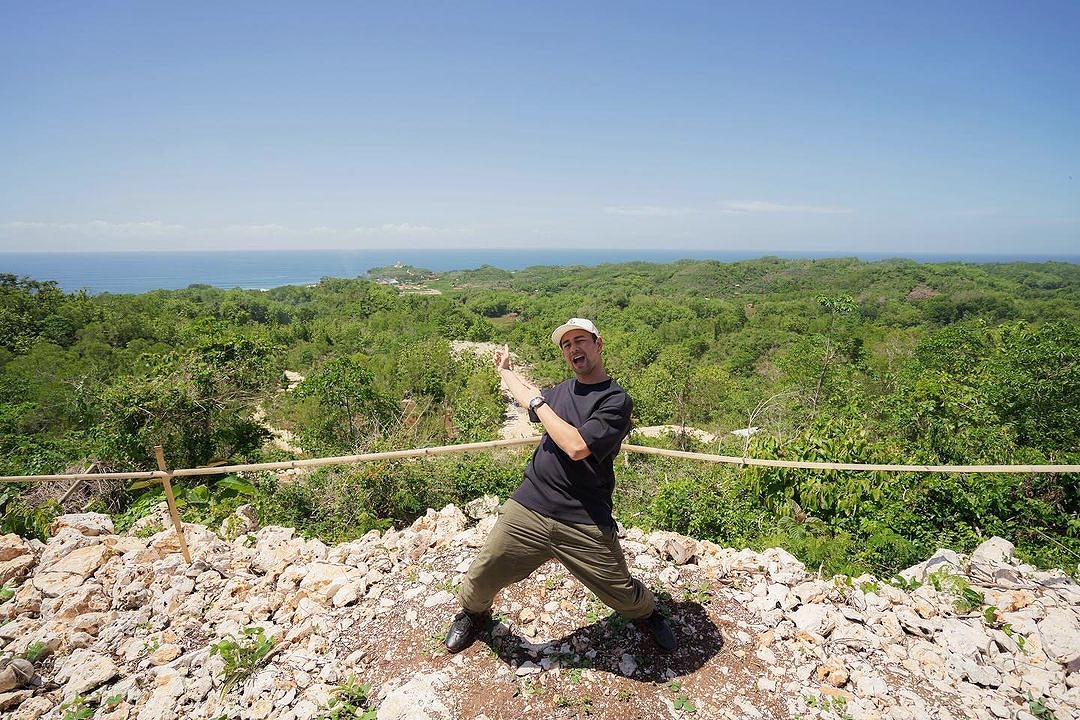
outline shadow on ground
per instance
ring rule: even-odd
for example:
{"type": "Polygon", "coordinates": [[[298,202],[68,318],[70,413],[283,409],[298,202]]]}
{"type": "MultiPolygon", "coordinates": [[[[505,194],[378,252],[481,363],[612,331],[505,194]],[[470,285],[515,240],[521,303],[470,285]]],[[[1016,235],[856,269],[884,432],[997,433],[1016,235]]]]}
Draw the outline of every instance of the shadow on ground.
{"type": "Polygon", "coordinates": [[[562,669],[584,668],[649,682],[664,682],[670,680],[673,672],[677,676],[687,675],[699,669],[720,652],[724,644],[722,633],[699,602],[665,602],[664,610],[670,621],[679,644],[677,649],[669,653],[662,652],[647,635],[643,635],[632,623],[615,614],[580,628],[562,637],[541,643],[534,643],[512,632],[490,634],[495,622],[489,626],[484,642],[506,664],[517,668],[527,662],[540,663],[544,658],[556,659],[562,669]]]}

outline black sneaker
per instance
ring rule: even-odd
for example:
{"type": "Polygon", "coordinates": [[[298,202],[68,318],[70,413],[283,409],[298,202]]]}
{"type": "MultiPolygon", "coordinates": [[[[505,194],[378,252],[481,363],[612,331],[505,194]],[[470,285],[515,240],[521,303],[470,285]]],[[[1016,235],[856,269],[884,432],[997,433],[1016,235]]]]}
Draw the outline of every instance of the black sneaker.
{"type": "Polygon", "coordinates": [[[671,628],[666,620],[659,611],[654,611],[650,616],[633,621],[642,633],[649,635],[660,649],[666,652],[675,650],[678,644],[671,628]]]}
{"type": "Polygon", "coordinates": [[[490,611],[478,614],[462,610],[455,617],[447,633],[444,643],[449,652],[456,653],[465,649],[473,643],[491,616],[490,611]]]}

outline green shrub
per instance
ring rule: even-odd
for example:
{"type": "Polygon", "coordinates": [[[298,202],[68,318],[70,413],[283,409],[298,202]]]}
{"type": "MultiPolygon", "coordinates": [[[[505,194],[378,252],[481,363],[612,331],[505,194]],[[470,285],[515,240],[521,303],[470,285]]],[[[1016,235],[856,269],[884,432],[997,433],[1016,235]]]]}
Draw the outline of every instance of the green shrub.
{"type": "Polygon", "coordinates": [[[48,538],[48,529],[60,510],[59,504],[54,498],[37,505],[30,505],[21,497],[17,485],[0,486],[0,532],[16,534],[26,538],[34,538],[44,541],[48,538]]]}
{"type": "Polygon", "coordinates": [[[648,524],[652,527],[670,530],[699,539],[710,540],[726,546],[745,547],[758,531],[761,509],[745,486],[740,484],[738,475],[716,467],[696,467],[688,464],[676,475],[660,483],[647,507],[648,524]]]}
{"type": "Polygon", "coordinates": [[[759,551],[772,547],[784,548],[806,565],[808,571],[818,573],[825,578],[840,575],[857,576],[866,569],[859,561],[855,552],[856,542],[847,532],[835,532],[819,521],[800,523],[790,518],[778,518],[772,532],[764,534],[755,540],[752,547],[759,551]]]}
{"type": "Polygon", "coordinates": [[[257,482],[260,491],[253,501],[262,525],[277,525],[293,528],[304,537],[317,538],[331,544],[357,539],[372,529],[385,529],[391,525],[391,519],[381,519],[368,509],[362,484],[357,482],[351,468],[339,467],[324,467],[302,479],[280,482],[271,474],[257,482]]]}

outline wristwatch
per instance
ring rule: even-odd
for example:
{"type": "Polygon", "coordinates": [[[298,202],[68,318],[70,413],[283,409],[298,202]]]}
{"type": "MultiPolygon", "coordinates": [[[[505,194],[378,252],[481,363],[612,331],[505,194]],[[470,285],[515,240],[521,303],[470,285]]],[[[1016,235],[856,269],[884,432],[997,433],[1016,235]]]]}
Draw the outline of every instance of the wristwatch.
{"type": "Polygon", "coordinates": [[[530,400],[528,404],[528,413],[530,421],[535,423],[540,421],[535,411],[542,405],[546,404],[546,399],[542,396],[538,395],[530,400]]]}

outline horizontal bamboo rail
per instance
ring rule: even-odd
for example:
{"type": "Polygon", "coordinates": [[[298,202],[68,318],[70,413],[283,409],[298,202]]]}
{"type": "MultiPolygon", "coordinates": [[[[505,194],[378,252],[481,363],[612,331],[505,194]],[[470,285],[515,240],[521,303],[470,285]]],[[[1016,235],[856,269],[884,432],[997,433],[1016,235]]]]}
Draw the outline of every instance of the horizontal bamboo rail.
{"type": "MultiPolygon", "coordinates": [[[[182,555],[188,563],[192,562],[171,484],[173,478],[219,474],[281,470],[385,460],[431,457],[448,454],[535,444],[542,436],[532,437],[343,456],[279,462],[233,465],[167,470],[162,447],[155,446],[155,456],[159,471],[103,473],[86,473],[28,476],[1,476],[0,483],[60,481],[70,481],[74,483],[65,496],[70,495],[77,485],[87,480],[147,479],[161,482],[182,555]]],[[[947,466],[840,463],[776,460],[718,455],[627,444],[622,446],[623,451],[718,463],[823,470],[965,473],[1080,473],[1080,465],[959,465],[947,466]]]]}
{"type": "Polygon", "coordinates": [[[266,463],[231,465],[153,471],[68,474],[23,476],[0,476],[0,483],[36,481],[71,481],[125,479],[161,479],[167,477],[182,477],[305,468],[383,460],[438,456],[452,453],[467,452],[492,448],[534,444],[539,441],[540,435],[526,438],[491,441],[405,450],[266,463]]]}
{"type": "MultiPolygon", "coordinates": [[[[169,478],[307,468],[374,461],[436,456],[497,448],[530,445],[539,441],[540,435],[523,438],[491,441],[414,449],[276,462],[151,471],[66,474],[22,476],[0,476],[0,483],[25,482],[130,479],[159,480],[169,478]]],[[[628,444],[623,444],[622,451],[726,464],[818,470],[935,473],[1080,473],[1080,465],[1058,464],[1026,465],[923,465],[843,463],[766,459],[682,451],[628,444]]]]}
{"type": "Polygon", "coordinates": [[[915,465],[889,464],[839,463],[826,462],[778,460],[716,455],[624,444],[621,448],[625,451],[719,463],[818,470],[871,471],[898,472],[945,473],[1080,473],[1080,465],[1056,464],[1034,465],[915,465]]]}

